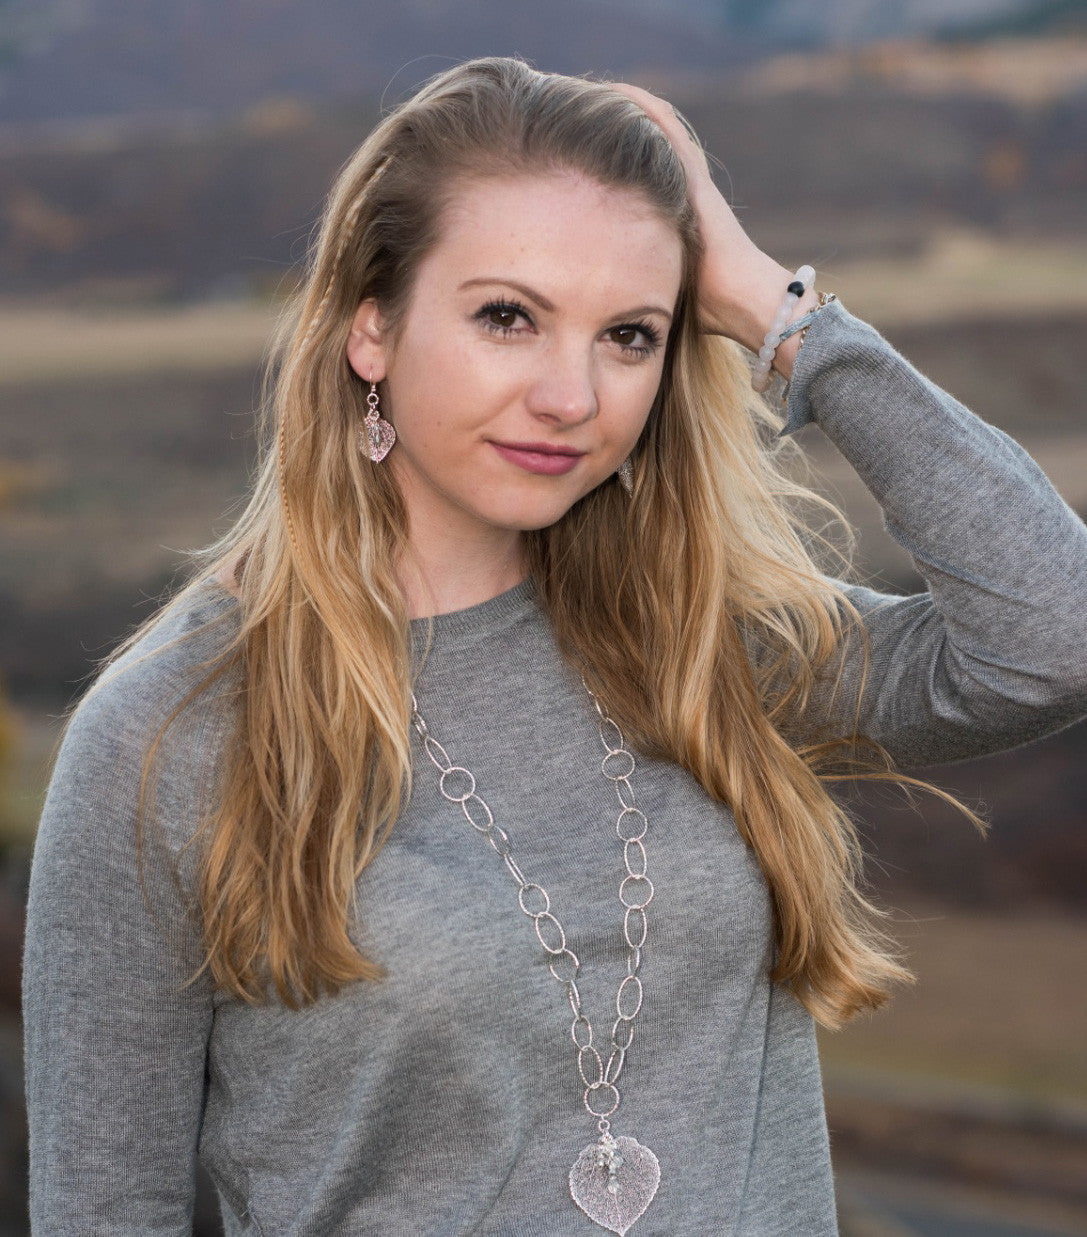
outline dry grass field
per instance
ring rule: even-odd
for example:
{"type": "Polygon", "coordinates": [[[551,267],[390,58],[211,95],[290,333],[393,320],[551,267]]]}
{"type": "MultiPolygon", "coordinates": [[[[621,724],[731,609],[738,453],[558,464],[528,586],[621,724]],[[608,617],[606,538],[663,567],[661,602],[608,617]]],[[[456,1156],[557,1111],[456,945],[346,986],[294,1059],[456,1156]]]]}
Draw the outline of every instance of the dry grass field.
{"type": "MultiPolygon", "coordinates": [[[[832,252],[818,265],[820,286],[835,290],[852,311],[884,330],[904,325],[1004,316],[1025,319],[1037,314],[1087,312],[1087,240],[999,237],[973,227],[951,225],[933,230],[916,254],[836,262],[832,252]]],[[[76,304],[71,308],[52,296],[48,302],[0,300],[0,392],[13,386],[153,373],[201,373],[258,363],[276,318],[277,306],[271,302],[216,302],[177,307],[76,304]]]]}
{"type": "Polygon", "coordinates": [[[146,306],[129,310],[99,307],[69,308],[55,302],[51,306],[0,301],[0,389],[27,384],[97,381],[107,376],[173,372],[207,372],[256,364],[260,357],[276,318],[271,304],[223,302],[172,307],[146,306]]]}
{"type": "Polygon", "coordinates": [[[1083,961],[1087,956],[1087,920],[1073,914],[1023,910],[1001,915],[979,913],[941,905],[915,903],[896,911],[891,931],[905,949],[918,983],[899,992],[888,1010],[860,1020],[841,1032],[820,1034],[829,1089],[840,1095],[883,1095],[886,1100],[1004,1116],[1044,1115],[1080,1124],[1087,1135],[1087,1055],[1084,1051],[1084,1031],[1087,1026],[1087,986],[1083,982],[1083,961]]]}
{"type": "Polygon", "coordinates": [[[898,913],[894,931],[906,946],[919,983],[899,995],[890,1008],[841,1032],[820,1035],[831,1139],[846,1237],[909,1237],[924,1233],[957,1233],[956,1216],[967,1234],[1004,1234],[1003,1225],[1020,1225],[1015,1233],[1078,1234],[1087,1231],[1087,1057],[1083,1049],[1087,1009],[1082,960],[1087,956],[1087,918],[1017,910],[995,916],[918,904],[898,913]],[[916,1214],[930,1221],[918,1228],[908,1222],[916,1214]]]}

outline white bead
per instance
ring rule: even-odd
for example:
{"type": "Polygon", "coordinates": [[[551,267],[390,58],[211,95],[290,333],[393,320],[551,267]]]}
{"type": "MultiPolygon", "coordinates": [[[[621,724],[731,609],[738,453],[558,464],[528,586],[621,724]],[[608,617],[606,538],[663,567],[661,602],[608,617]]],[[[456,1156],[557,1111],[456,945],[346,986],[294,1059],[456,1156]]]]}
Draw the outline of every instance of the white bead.
{"type": "Polygon", "coordinates": [[[758,355],[768,362],[774,357],[776,351],[776,347],[770,344],[765,344],[760,350],[758,355]]]}
{"type": "Polygon", "coordinates": [[[810,265],[803,265],[795,274],[794,278],[804,284],[806,289],[809,287],[815,276],[815,269],[810,265]]]}

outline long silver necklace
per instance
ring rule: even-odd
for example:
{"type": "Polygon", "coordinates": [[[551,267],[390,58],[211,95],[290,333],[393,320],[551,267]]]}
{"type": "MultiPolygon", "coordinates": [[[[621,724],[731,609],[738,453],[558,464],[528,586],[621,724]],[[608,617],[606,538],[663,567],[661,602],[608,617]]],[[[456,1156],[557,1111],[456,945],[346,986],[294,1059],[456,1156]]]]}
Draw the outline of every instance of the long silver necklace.
{"type": "Polygon", "coordinates": [[[585,684],[596,710],[600,737],[605,753],[601,766],[602,775],[614,784],[620,807],[615,831],[623,846],[625,874],[619,885],[619,900],[624,909],[623,934],[628,950],[626,973],[618,987],[610,1053],[606,1065],[594,1042],[593,1026],[583,1011],[577,980],[581,963],[568,945],[564,929],[552,910],[547,890],[526,878],[513,858],[510,835],[495,822],[492,810],[477,792],[475,776],[464,766],[453,764],[444,747],[431,734],[412,695],[412,722],[427,756],[439,772],[439,791],[446,800],[459,805],[468,824],[488,841],[516,883],[519,908],[533,923],[536,936],[546,954],[550,975],[564,987],[574,1017],[570,1028],[586,1111],[596,1119],[600,1138],[583,1149],[569,1171],[569,1189],[573,1201],[598,1227],[624,1235],[644,1213],[655,1196],[661,1177],[656,1155],[632,1137],[612,1135],[610,1119],[619,1107],[620,1095],[617,1084],[634,1037],[634,1022],[642,1006],[643,988],[639,973],[647,931],[646,909],[653,897],[654,887],[646,872],[647,858],[643,841],[649,822],[637,805],[630,778],[637,766],[619,728],[585,684]]]}

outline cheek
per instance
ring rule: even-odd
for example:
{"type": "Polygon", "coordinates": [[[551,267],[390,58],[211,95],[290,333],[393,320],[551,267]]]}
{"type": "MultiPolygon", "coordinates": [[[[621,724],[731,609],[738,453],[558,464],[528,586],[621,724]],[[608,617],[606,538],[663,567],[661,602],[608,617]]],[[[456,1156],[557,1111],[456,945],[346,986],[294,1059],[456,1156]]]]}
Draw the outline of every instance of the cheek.
{"type": "Polygon", "coordinates": [[[389,371],[387,384],[388,396],[387,404],[390,417],[399,426],[420,428],[440,423],[442,411],[449,396],[455,398],[458,380],[452,367],[447,364],[439,349],[421,347],[406,339],[401,342],[389,371]]]}
{"type": "Polygon", "coordinates": [[[659,368],[639,390],[636,395],[632,395],[629,406],[628,421],[629,436],[635,440],[640,438],[653,413],[654,406],[659,393],[661,376],[659,368]]]}
{"type": "Polygon", "coordinates": [[[505,391],[516,382],[515,368],[504,358],[490,354],[480,356],[454,328],[437,326],[423,339],[417,336],[404,340],[396,355],[391,386],[391,399],[394,416],[398,409],[405,418],[425,417],[434,430],[452,427],[476,411],[481,415],[496,393],[505,391]]]}

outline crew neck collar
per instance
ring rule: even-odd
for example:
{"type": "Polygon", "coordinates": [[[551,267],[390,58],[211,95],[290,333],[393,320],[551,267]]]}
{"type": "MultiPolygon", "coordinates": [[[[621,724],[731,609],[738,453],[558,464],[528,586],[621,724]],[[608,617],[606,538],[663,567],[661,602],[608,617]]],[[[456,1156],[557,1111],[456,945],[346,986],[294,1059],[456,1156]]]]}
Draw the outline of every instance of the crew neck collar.
{"type": "MultiPolygon", "coordinates": [[[[537,606],[537,591],[532,577],[528,576],[519,583],[487,600],[469,607],[427,617],[412,619],[409,624],[412,643],[418,646],[424,646],[429,639],[432,646],[450,641],[461,644],[476,637],[485,638],[492,636],[533,611],[537,606]]],[[[224,605],[237,605],[237,599],[213,576],[207,576],[203,582],[213,599],[224,605]]]]}
{"type": "Polygon", "coordinates": [[[533,578],[529,576],[517,584],[492,598],[469,607],[427,617],[412,619],[410,625],[413,644],[425,644],[429,636],[432,645],[453,641],[461,645],[468,639],[490,637],[532,611],[537,605],[537,594],[533,578]]]}

